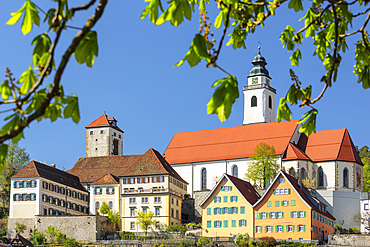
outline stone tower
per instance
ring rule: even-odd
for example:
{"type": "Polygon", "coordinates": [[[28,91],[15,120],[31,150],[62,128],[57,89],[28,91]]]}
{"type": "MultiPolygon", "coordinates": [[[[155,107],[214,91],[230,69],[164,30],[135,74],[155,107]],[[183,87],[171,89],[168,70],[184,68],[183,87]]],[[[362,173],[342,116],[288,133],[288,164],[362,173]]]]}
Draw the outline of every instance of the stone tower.
{"type": "Polygon", "coordinates": [[[271,87],[271,78],[268,71],[265,67],[267,63],[266,64],[265,58],[261,55],[259,49],[258,55],[254,57],[252,64],[255,66],[250,70],[250,75],[246,78],[248,78],[248,86],[243,86],[244,100],[244,118],[243,123],[244,125],[257,123],[270,122],[275,122],[275,103],[276,89],[271,87]]]}
{"type": "Polygon", "coordinates": [[[123,155],[123,132],[117,125],[117,120],[113,117],[109,117],[105,114],[104,114],[89,125],[85,127],[86,129],[86,157],[104,156],[117,155],[123,155]]]}

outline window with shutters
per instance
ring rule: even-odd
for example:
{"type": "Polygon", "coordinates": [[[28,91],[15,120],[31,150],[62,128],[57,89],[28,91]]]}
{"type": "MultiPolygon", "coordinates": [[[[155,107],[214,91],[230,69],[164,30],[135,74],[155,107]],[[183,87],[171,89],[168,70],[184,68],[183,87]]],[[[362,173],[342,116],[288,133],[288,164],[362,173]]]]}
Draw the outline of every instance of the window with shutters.
{"type": "Polygon", "coordinates": [[[239,220],[239,226],[241,227],[245,227],[246,225],[246,220],[239,220]]]}
{"type": "Polygon", "coordinates": [[[268,201],[267,203],[267,207],[271,207],[271,201],[268,201]]]}
{"type": "Polygon", "coordinates": [[[207,208],[207,215],[211,215],[211,208],[207,208]]]}
{"type": "Polygon", "coordinates": [[[245,213],[245,206],[241,206],[240,209],[240,213],[243,214],[245,213]]]}
{"type": "Polygon", "coordinates": [[[273,219],[277,218],[276,217],[276,213],[275,212],[271,212],[270,214],[270,218],[273,219]]]}
{"type": "Polygon", "coordinates": [[[260,226],[256,226],[256,233],[261,233],[262,231],[262,227],[260,226]]]}
{"type": "Polygon", "coordinates": [[[211,228],[211,224],[212,226],[211,222],[212,221],[207,221],[207,228],[211,228]]]}
{"type": "Polygon", "coordinates": [[[252,96],[251,101],[251,107],[256,107],[257,105],[257,97],[256,96],[252,96]]]}
{"type": "Polygon", "coordinates": [[[261,219],[266,219],[267,217],[267,213],[266,212],[262,212],[261,215],[261,219]]]}
{"type": "Polygon", "coordinates": [[[293,232],[293,225],[287,225],[287,232],[293,232]]]}
{"type": "Polygon", "coordinates": [[[239,208],[235,207],[231,207],[231,214],[237,214],[238,213],[237,210],[239,208]]]}
{"type": "Polygon", "coordinates": [[[291,200],[291,206],[295,206],[296,205],[296,201],[295,200],[291,200]]]}
{"type": "Polygon", "coordinates": [[[224,220],[223,223],[223,227],[228,227],[228,220],[224,220]]]}
{"type": "Polygon", "coordinates": [[[229,212],[228,213],[229,209],[228,207],[224,207],[223,210],[223,214],[228,214],[229,212]]]}
{"type": "Polygon", "coordinates": [[[214,226],[218,228],[221,227],[221,223],[222,225],[221,221],[214,221],[214,226]]]}
{"type": "Polygon", "coordinates": [[[217,215],[221,214],[221,209],[219,208],[214,208],[214,214],[217,215]]]}
{"type": "Polygon", "coordinates": [[[277,212],[277,218],[283,218],[283,212],[277,212]]]}
{"type": "Polygon", "coordinates": [[[275,207],[279,207],[280,205],[280,201],[275,201],[275,207]]]}
{"type": "Polygon", "coordinates": [[[289,205],[287,200],[283,200],[281,204],[283,205],[281,206],[288,206],[289,205]]]}
{"type": "Polygon", "coordinates": [[[306,213],[305,211],[300,211],[299,213],[299,217],[302,218],[304,218],[306,213]]]}
{"type": "Polygon", "coordinates": [[[237,196],[230,196],[230,202],[237,202],[237,196]]]}
{"type": "Polygon", "coordinates": [[[271,233],[272,231],[271,232],[272,227],[270,226],[266,226],[266,231],[267,233],[271,233]]]}
{"type": "Polygon", "coordinates": [[[277,228],[277,232],[282,232],[283,227],[281,226],[283,225],[278,225],[277,228]]]}
{"type": "Polygon", "coordinates": [[[228,196],[224,196],[223,198],[224,198],[223,202],[227,202],[228,200],[228,196]]]}
{"type": "Polygon", "coordinates": [[[298,216],[297,211],[292,211],[291,214],[292,219],[293,218],[297,218],[298,216]]]}

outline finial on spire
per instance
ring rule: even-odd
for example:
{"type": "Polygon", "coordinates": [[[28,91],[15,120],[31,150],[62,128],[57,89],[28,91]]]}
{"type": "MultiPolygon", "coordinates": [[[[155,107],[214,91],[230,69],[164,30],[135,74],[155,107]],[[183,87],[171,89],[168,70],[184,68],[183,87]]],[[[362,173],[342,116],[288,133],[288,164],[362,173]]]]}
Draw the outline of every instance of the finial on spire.
{"type": "Polygon", "coordinates": [[[261,55],[260,50],[261,46],[260,48],[261,43],[259,39],[258,44],[259,44],[258,49],[259,49],[258,54],[261,55]]]}
{"type": "Polygon", "coordinates": [[[106,115],[106,111],[104,111],[105,116],[106,115]]]}

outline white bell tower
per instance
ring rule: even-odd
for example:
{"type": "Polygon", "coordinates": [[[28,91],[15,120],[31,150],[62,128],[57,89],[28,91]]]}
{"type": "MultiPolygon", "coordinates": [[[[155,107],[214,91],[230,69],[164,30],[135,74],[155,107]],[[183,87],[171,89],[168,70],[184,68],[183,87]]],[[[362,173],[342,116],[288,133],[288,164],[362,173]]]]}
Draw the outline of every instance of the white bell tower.
{"type": "Polygon", "coordinates": [[[252,63],[254,66],[251,70],[248,79],[248,86],[243,86],[244,100],[244,116],[243,125],[258,123],[271,122],[275,122],[275,103],[276,89],[271,87],[271,78],[268,71],[265,67],[267,63],[266,62],[264,57],[260,53],[260,46],[259,51],[257,56],[255,56],[252,63]]]}

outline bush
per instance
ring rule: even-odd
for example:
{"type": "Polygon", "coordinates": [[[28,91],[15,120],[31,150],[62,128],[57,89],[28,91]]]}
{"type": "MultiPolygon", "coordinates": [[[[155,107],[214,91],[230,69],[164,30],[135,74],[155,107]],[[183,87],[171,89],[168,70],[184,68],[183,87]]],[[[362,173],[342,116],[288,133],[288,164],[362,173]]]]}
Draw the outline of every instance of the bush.
{"type": "Polygon", "coordinates": [[[81,244],[77,241],[76,240],[75,238],[65,238],[64,241],[63,246],[68,247],[79,247],[80,245],[81,244]]]}
{"type": "Polygon", "coordinates": [[[342,227],[338,224],[335,224],[334,227],[335,229],[341,232],[343,231],[342,227]]]}
{"type": "Polygon", "coordinates": [[[201,236],[198,240],[197,244],[196,242],[197,246],[199,246],[205,245],[211,242],[210,240],[205,237],[201,236]]]}
{"type": "Polygon", "coordinates": [[[350,229],[350,233],[359,234],[360,232],[358,228],[356,227],[351,227],[350,229]]]}
{"type": "Polygon", "coordinates": [[[160,247],[167,247],[163,244],[161,244],[160,247]]]}
{"type": "Polygon", "coordinates": [[[238,234],[234,240],[234,243],[239,246],[246,246],[248,244],[250,237],[248,233],[242,234],[238,233],[238,234]]]}
{"type": "Polygon", "coordinates": [[[267,236],[259,238],[260,241],[265,242],[269,245],[273,245],[272,246],[276,245],[277,241],[276,242],[275,238],[267,236]]]}
{"type": "Polygon", "coordinates": [[[37,245],[43,245],[46,241],[46,237],[44,233],[42,232],[40,232],[36,229],[34,229],[33,232],[33,242],[37,245]]]}
{"type": "Polygon", "coordinates": [[[136,238],[135,234],[132,232],[130,232],[122,231],[119,236],[120,236],[120,239],[123,240],[132,240],[136,238]]]}
{"type": "Polygon", "coordinates": [[[277,244],[278,246],[283,247],[312,247],[316,245],[313,243],[304,243],[289,241],[285,241],[286,240],[282,241],[278,241],[277,244]]]}
{"type": "Polygon", "coordinates": [[[23,233],[26,228],[26,225],[22,224],[18,222],[16,222],[15,232],[16,230],[16,232],[21,234],[22,233],[23,233]]]}
{"type": "Polygon", "coordinates": [[[159,247],[158,243],[156,243],[152,246],[155,247],[159,247]]]}
{"type": "Polygon", "coordinates": [[[193,222],[186,224],[186,226],[187,228],[191,226],[194,228],[192,229],[196,229],[201,228],[201,223],[197,224],[193,222]]]}

